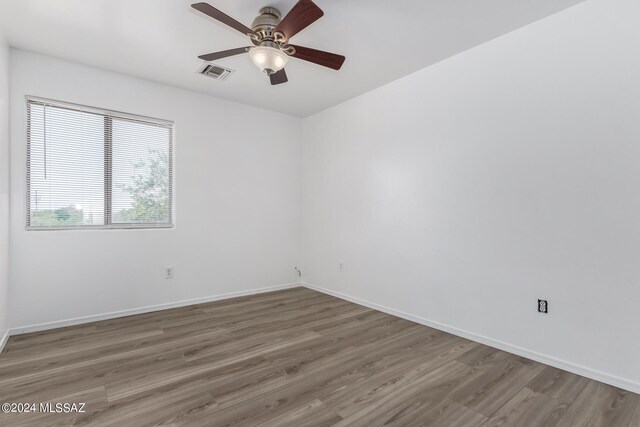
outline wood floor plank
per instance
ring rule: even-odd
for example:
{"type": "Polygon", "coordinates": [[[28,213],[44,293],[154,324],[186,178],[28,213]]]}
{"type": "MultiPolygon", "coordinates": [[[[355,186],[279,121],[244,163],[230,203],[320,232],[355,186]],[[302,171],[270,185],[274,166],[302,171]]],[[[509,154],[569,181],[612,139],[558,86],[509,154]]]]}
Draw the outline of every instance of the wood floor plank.
{"type": "Polygon", "coordinates": [[[484,415],[489,417],[512,398],[544,369],[544,365],[529,360],[521,357],[512,355],[499,364],[490,366],[472,382],[458,391],[451,399],[484,415]]]}
{"type": "Polygon", "coordinates": [[[218,426],[227,425],[268,426],[381,425],[449,427],[528,426],[586,426],[621,427],[640,426],[640,396],[421,325],[304,288],[296,288],[170,309],[11,337],[0,357],[0,402],[85,402],[86,413],[0,414],[0,426],[58,425],[119,426],[218,426]]]}
{"type": "Polygon", "coordinates": [[[39,378],[39,374],[36,372],[23,378],[18,378],[19,383],[12,385],[0,387],[1,401],[29,401],[35,394],[49,400],[54,399],[61,394],[66,394],[81,388],[92,388],[101,385],[107,385],[114,381],[118,381],[135,375],[139,375],[142,371],[150,373],[165,370],[177,365],[184,363],[182,355],[179,351],[166,354],[147,355],[119,363],[111,361],[102,363],[95,367],[91,366],[91,362],[87,361],[87,365],[76,371],[72,369],[59,372],[54,376],[47,375],[45,379],[39,378]]]}
{"type": "Polygon", "coordinates": [[[640,395],[618,389],[614,387],[594,381],[589,381],[576,398],[557,425],[561,427],[578,426],[600,427],[621,426],[640,426],[640,395]]]}
{"type": "Polygon", "coordinates": [[[566,403],[571,403],[580,393],[585,386],[591,381],[586,378],[552,367],[548,366],[526,386],[532,391],[548,395],[566,403]]]}
{"type": "Polygon", "coordinates": [[[83,337],[93,337],[97,330],[95,324],[85,324],[60,328],[47,330],[39,332],[27,333],[19,335],[11,336],[8,341],[11,345],[7,345],[3,351],[3,355],[12,353],[26,347],[31,350],[34,345],[46,343],[54,343],[61,342],[66,339],[79,339],[83,337]]]}
{"type": "MultiPolygon", "coordinates": [[[[377,340],[365,340],[336,352],[325,358],[312,357],[310,361],[296,364],[297,369],[291,370],[287,367],[277,375],[268,376],[252,384],[250,388],[236,389],[222,392],[216,389],[214,396],[220,405],[215,412],[198,414],[190,419],[189,424],[198,425],[203,418],[211,417],[222,423],[231,425],[246,422],[249,417],[254,421],[276,415],[302,403],[328,387],[338,387],[348,380],[345,373],[367,365],[391,351],[395,351],[393,344],[401,345],[410,343],[420,339],[423,332],[415,325],[409,327],[395,334],[389,334],[377,340]],[[353,351],[355,348],[362,351],[353,351]]],[[[274,365],[278,365],[278,360],[273,360],[274,365]]],[[[311,354],[307,352],[301,352],[300,355],[311,354]]]]}
{"type": "Polygon", "coordinates": [[[453,360],[433,370],[423,366],[419,366],[410,371],[404,376],[385,393],[365,407],[344,418],[337,426],[343,426],[360,425],[364,426],[395,425],[404,425],[414,421],[418,418],[420,412],[433,407],[439,402],[447,398],[461,385],[471,380],[475,377],[473,369],[462,363],[453,360]]]}
{"type": "Polygon", "coordinates": [[[565,414],[568,407],[567,403],[561,402],[549,395],[535,392],[527,388],[524,388],[496,412],[482,427],[490,427],[509,426],[518,427],[553,427],[557,426],[560,420],[565,414]]]}
{"type": "Polygon", "coordinates": [[[390,362],[380,359],[386,366],[381,366],[376,362],[369,371],[364,371],[360,377],[352,375],[352,380],[345,386],[335,390],[328,394],[321,397],[322,401],[336,410],[339,415],[346,417],[369,405],[375,405],[380,398],[396,389],[401,388],[407,381],[411,381],[411,377],[406,377],[414,370],[434,370],[452,360],[458,355],[478,345],[466,340],[452,340],[445,337],[439,341],[433,341],[423,348],[418,348],[408,351],[400,351],[394,354],[394,359],[390,362]]]}
{"type": "Polygon", "coordinates": [[[310,402],[301,405],[277,417],[271,418],[266,421],[256,425],[256,427],[272,427],[285,426],[308,427],[313,427],[332,426],[343,419],[328,408],[319,399],[315,399],[310,402]]]}
{"type": "Polygon", "coordinates": [[[14,370],[17,365],[23,365],[27,363],[35,362],[50,358],[65,359],[77,353],[86,351],[99,353],[103,349],[130,342],[138,342],[144,339],[164,334],[162,330],[155,330],[146,332],[133,334],[122,335],[108,339],[103,339],[72,346],[66,346],[62,348],[57,348],[52,351],[35,351],[28,354],[22,354],[16,357],[15,353],[9,354],[8,357],[3,357],[0,361],[0,376],[3,370],[8,371],[14,370]]]}
{"type": "Polygon", "coordinates": [[[197,379],[192,382],[169,388],[153,390],[148,394],[116,403],[118,404],[109,403],[99,410],[86,415],[76,417],[75,424],[96,424],[129,425],[136,426],[146,424],[160,423],[180,412],[176,407],[182,405],[190,410],[207,405],[215,405],[215,401],[209,392],[205,381],[197,379]]]}
{"type": "Polygon", "coordinates": [[[453,426],[460,427],[475,427],[484,426],[484,423],[488,418],[466,407],[448,399],[444,399],[443,401],[428,410],[417,415],[412,422],[405,424],[406,427],[449,427],[453,426]]]}
{"type": "Polygon", "coordinates": [[[79,360],[71,357],[49,362],[39,369],[34,369],[32,365],[27,362],[24,368],[17,366],[13,373],[3,375],[0,379],[0,396],[11,387],[21,387],[32,384],[48,384],[49,381],[54,382],[60,377],[67,382],[70,376],[100,373],[105,376],[115,367],[121,372],[130,367],[134,369],[140,369],[140,364],[145,363],[149,368],[145,372],[151,371],[154,363],[166,365],[162,362],[172,359],[183,360],[183,352],[187,349],[199,347],[203,339],[210,339],[220,337],[222,331],[214,330],[210,332],[169,341],[145,341],[134,343],[128,343],[126,347],[120,351],[106,351],[89,354],[84,353],[79,360]]]}
{"type": "Polygon", "coordinates": [[[456,360],[467,365],[475,368],[482,369],[504,362],[510,355],[510,354],[488,346],[480,345],[472,350],[463,354],[456,358],[456,360]]]}
{"type": "Polygon", "coordinates": [[[245,424],[250,418],[253,423],[287,411],[311,398],[321,391],[331,387],[341,387],[347,379],[345,373],[366,365],[394,350],[393,346],[385,346],[385,344],[396,344],[400,345],[420,339],[421,332],[418,327],[411,327],[396,334],[387,336],[377,341],[361,343],[358,347],[363,352],[357,352],[345,350],[337,352],[327,358],[320,359],[314,358],[313,361],[294,371],[285,370],[281,375],[276,375],[255,383],[249,388],[235,390],[223,393],[215,392],[214,396],[220,405],[215,412],[198,414],[190,419],[188,425],[192,424],[198,425],[203,417],[210,417],[225,425],[245,424]]]}
{"type": "Polygon", "coordinates": [[[226,354],[220,358],[210,357],[203,360],[197,359],[185,363],[151,375],[143,375],[133,379],[128,379],[107,385],[107,396],[110,401],[124,398],[128,398],[144,391],[189,378],[195,378],[225,367],[232,364],[258,357],[270,351],[289,347],[299,343],[316,339],[319,335],[312,332],[306,332],[296,337],[270,344],[259,345],[249,350],[244,350],[232,355],[226,354]]]}

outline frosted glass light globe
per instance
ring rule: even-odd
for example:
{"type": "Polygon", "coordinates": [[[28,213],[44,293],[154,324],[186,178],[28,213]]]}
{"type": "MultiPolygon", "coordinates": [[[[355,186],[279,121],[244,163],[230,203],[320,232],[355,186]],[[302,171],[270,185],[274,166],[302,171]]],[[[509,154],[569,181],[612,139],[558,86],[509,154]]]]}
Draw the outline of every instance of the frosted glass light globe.
{"type": "Polygon", "coordinates": [[[265,46],[259,46],[253,48],[248,52],[254,64],[264,72],[270,75],[284,68],[289,59],[288,55],[279,49],[265,46]]]}

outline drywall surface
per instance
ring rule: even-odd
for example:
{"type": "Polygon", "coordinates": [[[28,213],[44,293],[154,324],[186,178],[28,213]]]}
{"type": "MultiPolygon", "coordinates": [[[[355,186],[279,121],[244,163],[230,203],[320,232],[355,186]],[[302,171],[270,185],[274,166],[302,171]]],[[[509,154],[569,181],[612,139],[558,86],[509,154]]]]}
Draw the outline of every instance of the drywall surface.
{"type": "Polygon", "coordinates": [[[0,34],[0,351],[4,343],[4,338],[8,329],[8,310],[9,306],[8,299],[9,261],[9,85],[8,81],[9,63],[9,50],[4,40],[0,34]]]}
{"type": "MultiPolygon", "coordinates": [[[[299,261],[301,194],[301,122],[296,118],[73,63],[12,49],[10,58],[11,106],[11,232],[12,246],[10,312],[12,328],[93,316],[221,295],[238,294],[255,289],[297,282],[298,278],[293,268],[299,261]],[[175,121],[175,230],[109,230],[25,231],[26,157],[25,99],[27,95],[42,97],[175,121]],[[167,265],[175,268],[175,279],[164,279],[164,269],[167,265]]],[[[211,80],[211,84],[225,84],[211,80]]]]}
{"type": "Polygon", "coordinates": [[[640,55],[639,2],[632,0],[591,0],[303,120],[304,220],[304,280],[310,284],[472,335],[525,350],[634,390],[640,391],[640,190],[640,55]],[[550,312],[546,316],[537,312],[537,299],[548,299],[550,312]]]}

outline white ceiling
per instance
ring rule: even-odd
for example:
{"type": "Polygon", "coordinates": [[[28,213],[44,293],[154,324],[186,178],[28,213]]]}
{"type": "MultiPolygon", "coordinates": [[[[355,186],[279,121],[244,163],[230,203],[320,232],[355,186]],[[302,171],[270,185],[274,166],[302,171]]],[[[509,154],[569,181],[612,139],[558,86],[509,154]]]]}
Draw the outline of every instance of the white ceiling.
{"type": "MultiPolygon", "coordinates": [[[[288,83],[273,87],[246,55],[222,59],[215,62],[237,71],[226,82],[216,81],[193,73],[201,63],[196,57],[201,54],[250,45],[242,34],[192,10],[189,0],[0,0],[0,28],[12,46],[205,93],[235,101],[303,117],[322,110],[520,27],[583,1],[577,0],[315,0],[325,13],[324,17],[292,39],[295,44],[326,50],[345,55],[347,60],[339,72],[294,59],[287,64],[288,83]]],[[[249,26],[261,6],[275,6],[286,14],[296,0],[209,0],[210,4],[249,26]]]]}

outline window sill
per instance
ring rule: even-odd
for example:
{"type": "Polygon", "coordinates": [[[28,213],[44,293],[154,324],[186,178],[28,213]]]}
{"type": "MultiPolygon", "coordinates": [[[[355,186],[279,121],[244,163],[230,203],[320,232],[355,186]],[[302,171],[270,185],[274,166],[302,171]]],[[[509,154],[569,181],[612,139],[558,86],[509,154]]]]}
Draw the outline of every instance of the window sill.
{"type": "Polygon", "coordinates": [[[135,225],[121,224],[105,226],[57,226],[53,227],[35,226],[28,226],[24,229],[27,231],[46,231],[79,230],[142,230],[165,229],[174,229],[176,224],[153,224],[143,225],[137,224],[135,225]]]}

